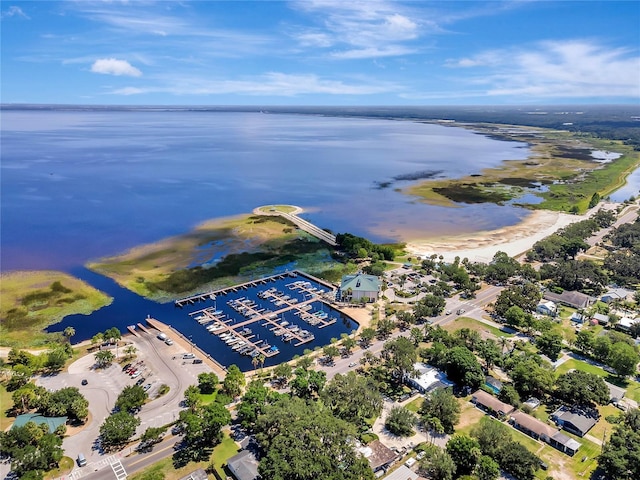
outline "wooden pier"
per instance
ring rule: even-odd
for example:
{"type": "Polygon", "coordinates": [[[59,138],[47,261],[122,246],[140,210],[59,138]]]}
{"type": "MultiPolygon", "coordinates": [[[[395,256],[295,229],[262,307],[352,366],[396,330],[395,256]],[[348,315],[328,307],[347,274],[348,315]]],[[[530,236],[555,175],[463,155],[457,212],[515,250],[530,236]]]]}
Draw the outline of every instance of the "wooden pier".
{"type": "Polygon", "coordinates": [[[192,305],[196,303],[196,302],[200,302],[208,300],[215,300],[216,296],[214,292],[204,293],[195,295],[181,299],[175,300],[174,305],[177,307],[181,308],[186,305],[192,305]]]}

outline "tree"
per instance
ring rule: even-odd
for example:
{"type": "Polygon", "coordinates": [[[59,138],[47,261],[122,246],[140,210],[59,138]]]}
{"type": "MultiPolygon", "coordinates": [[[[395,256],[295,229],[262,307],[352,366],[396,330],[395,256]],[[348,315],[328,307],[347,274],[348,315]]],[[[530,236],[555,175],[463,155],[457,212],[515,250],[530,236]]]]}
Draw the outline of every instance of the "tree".
{"type": "Polygon", "coordinates": [[[605,405],[609,402],[609,390],[603,379],[597,375],[578,370],[574,370],[557,377],[555,396],[568,404],[587,405],[594,403],[605,405]]]}
{"type": "Polygon", "coordinates": [[[618,342],[613,344],[607,360],[607,364],[614,369],[619,377],[625,377],[634,373],[639,360],[638,354],[634,348],[628,344],[623,342],[618,342]]]}
{"type": "Polygon", "coordinates": [[[164,433],[166,429],[163,427],[148,427],[140,438],[141,442],[141,448],[145,449],[155,444],[160,442],[164,433]]]}
{"type": "Polygon", "coordinates": [[[351,350],[356,346],[356,342],[354,338],[347,336],[342,342],[343,349],[347,356],[351,354],[351,350]]]}
{"type": "Polygon", "coordinates": [[[289,363],[282,363],[274,368],[273,372],[275,379],[279,385],[284,386],[286,385],[293,374],[293,369],[289,363]]]}
{"type": "Polygon", "coordinates": [[[360,338],[361,344],[363,348],[368,348],[369,345],[370,347],[371,342],[376,335],[376,330],[372,328],[368,327],[362,330],[360,334],[360,338]]]}
{"type": "Polygon", "coordinates": [[[201,394],[210,394],[214,392],[219,384],[219,380],[216,374],[212,372],[203,372],[198,375],[198,388],[201,394]]]}
{"type": "Polygon", "coordinates": [[[299,367],[295,372],[295,377],[290,383],[291,391],[298,397],[309,399],[317,395],[323,388],[326,381],[326,371],[305,370],[299,367]]]}
{"type": "Polygon", "coordinates": [[[109,350],[101,350],[94,355],[98,368],[104,368],[108,366],[112,363],[116,356],[109,350]]]}
{"type": "Polygon", "coordinates": [[[537,356],[520,355],[522,356],[513,356],[509,360],[509,366],[508,370],[514,385],[521,397],[526,398],[533,396],[540,398],[551,392],[555,383],[555,377],[554,373],[551,369],[551,365],[547,362],[542,362],[541,358],[537,356]]]}
{"type": "Polygon", "coordinates": [[[456,466],[456,475],[468,475],[474,470],[481,456],[480,446],[477,440],[466,435],[462,434],[457,434],[450,438],[446,445],[446,450],[456,466]]]}
{"type": "Polygon", "coordinates": [[[640,476],[640,409],[634,409],[624,414],[621,421],[615,428],[608,442],[603,445],[602,452],[598,458],[598,466],[604,473],[606,478],[620,480],[637,480],[640,476]]]}
{"type": "Polygon", "coordinates": [[[328,345],[323,348],[323,352],[328,361],[329,364],[333,364],[333,358],[339,356],[339,349],[334,345],[328,345]]]}
{"type": "Polygon", "coordinates": [[[479,356],[484,360],[485,364],[485,368],[487,372],[492,368],[495,363],[499,361],[502,355],[498,345],[495,340],[491,339],[487,339],[479,343],[477,348],[479,356]]]}
{"type": "Polygon", "coordinates": [[[442,426],[445,434],[454,432],[454,425],[458,422],[460,414],[460,405],[450,389],[438,388],[427,394],[419,411],[423,422],[426,424],[433,423],[431,419],[436,418],[442,426]]]}
{"type": "Polygon", "coordinates": [[[417,347],[424,339],[424,335],[423,330],[417,327],[413,327],[410,331],[410,337],[413,344],[417,347]]]}
{"type": "Polygon", "coordinates": [[[561,334],[554,332],[548,331],[539,336],[536,340],[536,345],[539,349],[542,354],[546,355],[553,361],[557,360],[558,356],[562,349],[562,342],[563,338],[561,334]]]}
{"type": "Polygon", "coordinates": [[[444,310],[446,303],[444,297],[438,295],[426,294],[424,297],[415,303],[413,311],[414,316],[418,322],[422,322],[429,317],[434,317],[440,315],[444,310]]]}
{"type": "Polygon", "coordinates": [[[592,351],[594,345],[595,339],[593,332],[590,330],[580,330],[576,335],[576,339],[574,344],[579,350],[585,354],[589,355],[592,351]]]}
{"type": "Polygon", "coordinates": [[[199,388],[194,385],[190,385],[185,389],[184,396],[184,404],[189,410],[194,411],[201,406],[201,401],[199,388]]]}
{"type": "Polygon", "coordinates": [[[145,402],[148,396],[142,387],[138,385],[133,385],[129,386],[125,386],[121,393],[119,395],[114,406],[122,411],[130,412],[134,412],[140,409],[145,402]]]}
{"type": "Polygon", "coordinates": [[[268,389],[264,384],[259,381],[251,381],[247,387],[241,402],[237,408],[238,416],[242,426],[248,429],[253,430],[258,417],[264,412],[266,406],[272,403],[278,399],[281,395],[268,389]]]}
{"type": "Polygon", "coordinates": [[[390,369],[392,376],[397,383],[401,383],[407,375],[411,374],[414,370],[414,364],[416,360],[416,348],[410,340],[405,337],[399,337],[385,343],[381,352],[381,356],[385,362],[386,367],[390,369]]]}
{"type": "Polygon", "coordinates": [[[438,448],[434,448],[431,450],[427,451],[427,455],[419,462],[419,473],[433,480],[452,480],[456,472],[456,465],[447,452],[438,448]]]}
{"type": "Polygon", "coordinates": [[[385,428],[393,434],[399,436],[403,436],[405,437],[413,435],[414,431],[413,428],[417,420],[415,414],[406,408],[401,406],[394,406],[390,411],[385,421],[385,428]]]}
{"type": "Polygon", "coordinates": [[[126,347],[124,351],[125,351],[126,356],[128,359],[132,359],[134,357],[137,350],[137,349],[134,345],[130,345],[126,347]]]}
{"type": "Polygon", "coordinates": [[[119,447],[128,441],[134,434],[137,427],[140,423],[140,419],[132,415],[125,411],[121,411],[111,415],[105,419],[104,423],[100,426],[100,437],[102,445],[106,450],[110,450],[119,447]]]}
{"type": "Polygon", "coordinates": [[[104,332],[104,339],[110,342],[110,343],[114,343],[120,340],[122,337],[120,330],[116,327],[111,327],[104,332]]]}
{"type": "Polygon", "coordinates": [[[234,398],[240,395],[244,386],[246,382],[244,374],[240,370],[236,365],[232,365],[227,369],[227,373],[223,382],[223,390],[229,395],[234,398]]]}
{"type": "Polygon", "coordinates": [[[518,306],[526,313],[530,313],[534,311],[541,297],[541,293],[534,283],[526,283],[523,285],[513,285],[503,290],[499,295],[494,305],[495,312],[500,316],[504,317],[507,310],[513,306],[518,306]]]}
{"type": "Polygon", "coordinates": [[[365,425],[368,419],[379,416],[382,409],[382,396],[371,378],[357,375],[353,372],[349,372],[345,375],[337,374],[323,389],[320,393],[320,397],[324,404],[329,407],[335,416],[355,425],[365,425]]]}
{"type": "Polygon", "coordinates": [[[445,363],[445,369],[448,377],[460,386],[468,386],[475,390],[484,382],[484,376],[482,369],[475,356],[467,347],[455,347],[446,352],[445,363]]]}
{"type": "Polygon", "coordinates": [[[386,318],[379,321],[377,326],[376,335],[379,339],[384,339],[388,338],[393,331],[395,327],[395,323],[390,319],[386,318]]]}
{"type": "Polygon", "coordinates": [[[259,465],[259,472],[262,478],[285,480],[374,480],[373,474],[367,460],[356,452],[351,441],[356,435],[355,427],[336,417],[321,403],[316,401],[307,401],[294,397],[282,396],[274,404],[266,406],[264,414],[260,415],[256,424],[256,438],[262,450],[265,454],[259,465]]]}
{"type": "Polygon", "coordinates": [[[513,327],[519,327],[523,326],[525,322],[526,314],[522,308],[517,305],[513,305],[507,309],[504,315],[505,320],[507,324],[513,327]]]}
{"type": "Polygon", "coordinates": [[[43,391],[36,403],[39,410],[46,416],[68,416],[72,420],[76,420],[83,421],[88,415],[88,402],[76,387],[66,387],[56,391],[43,391]]]}
{"type": "Polygon", "coordinates": [[[7,455],[11,458],[11,470],[17,478],[23,479],[36,478],[42,479],[42,472],[55,468],[63,457],[62,438],[54,433],[49,432],[48,426],[44,425],[38,426],[33,422],[29,422],[21,427],[15,427],[5,432],[0,432],[0,454],[7,455]]]}
{"type": "Polygon", "coordinates": [[[478,480],[495,480],[499,477],[500,471],[499,464],[495,460],[488,456],[482,455],[479,459],[475,470],[475,474],[478,478],[478,480]]]}
{"type": "Polygon", "coordinates": [[[511,385],[504,385],[498,395],[499,400],[519,408],[520,404],[520,397],[518,393],[515,388],[511,385]]]}
{"type": "Polygon", "coordinates": [[[478,443],[483,454],[497,460],[499,451],[506,447],[511,440],[511,434],[508,427],[504,424],[487,416],[481,418],[478,424],[471,430],[471,435],[478,440],[478,443]]]}
{"type": "Polygon", "coordinates": [[[70,338],[76,334],[74,327],[68,326],[63,331],[63,335],[67,340],[68,343],[70,343],[70,338]]]}

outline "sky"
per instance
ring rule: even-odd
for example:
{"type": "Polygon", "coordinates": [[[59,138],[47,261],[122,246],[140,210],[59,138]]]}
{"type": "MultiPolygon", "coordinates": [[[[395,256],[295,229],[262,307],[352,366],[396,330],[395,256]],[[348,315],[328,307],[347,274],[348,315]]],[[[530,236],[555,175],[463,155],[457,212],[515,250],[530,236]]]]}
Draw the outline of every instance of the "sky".
{"type": "Polygon", "coordinates": [[[349,0],[229,1],[20,1],[1,0],[1,103],[146,105],[483,105],[640,103],[640,2],[634,1],[437,1],[349,0]]]}

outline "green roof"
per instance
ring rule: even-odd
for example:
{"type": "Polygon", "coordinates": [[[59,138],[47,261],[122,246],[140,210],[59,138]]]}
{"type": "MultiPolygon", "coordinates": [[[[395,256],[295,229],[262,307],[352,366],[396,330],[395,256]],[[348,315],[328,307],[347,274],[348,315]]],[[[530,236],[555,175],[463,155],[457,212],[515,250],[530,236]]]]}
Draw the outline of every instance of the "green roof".
{"type": "Polygon", "coordinates": [[[42,424],[47,424],[50,432],[54,432],[56,428],[60,425],[66,424],[67,420],[67,416],[59,417],[46,417],[40,414],[34,413],[36,414],[25,414],[17,416],[11,428],[17,427],[21,427],[25,425],[30,421],[35,423],[39,425],[42,424]]]}
{"type": "Polygon", "coordinates": [[[357,291],[370,292],[374,291],[377,292],[380,288],[380,281],[378,277],[359,273],[354,275],[347,275],[342,278],[340,289],[342,291],[350,290],[353,292],[357,291]]]}

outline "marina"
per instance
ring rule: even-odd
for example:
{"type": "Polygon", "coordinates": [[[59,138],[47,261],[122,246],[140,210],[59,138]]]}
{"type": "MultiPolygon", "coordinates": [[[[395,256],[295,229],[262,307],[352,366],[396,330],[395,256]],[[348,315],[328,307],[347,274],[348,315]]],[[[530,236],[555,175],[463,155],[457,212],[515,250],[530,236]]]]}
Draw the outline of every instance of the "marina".
{"type": "MultiPolygon", "coordinates": [[[[316,339],[315,329],[319,330],[335,324],[338,318],[337,311],[330,305],[330,301],[335,298],[336,289],[333,285],[298,271],[293,271],[267,277],[205,294],[207,299],[213,301],[214,305],[191,312],[188,315],[226,347],[240,355],[251,357],[272,358],[281,352],[278,342],[298,347],[311,343],[316,339]]],[[[191,304],[191,298],[200,298],[200,295],[176,301],[176,306],[191,304]]]]}

